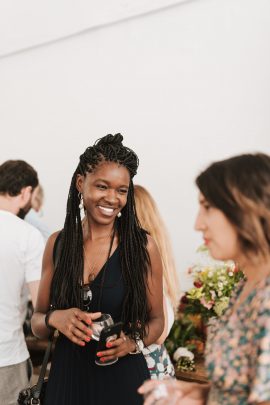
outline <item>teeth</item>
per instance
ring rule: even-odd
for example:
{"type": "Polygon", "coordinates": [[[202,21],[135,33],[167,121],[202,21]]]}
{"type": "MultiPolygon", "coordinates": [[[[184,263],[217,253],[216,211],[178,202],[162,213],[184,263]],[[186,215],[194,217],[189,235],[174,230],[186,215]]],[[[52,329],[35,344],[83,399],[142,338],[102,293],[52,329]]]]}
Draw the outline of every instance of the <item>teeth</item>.
{"type": "Polygon", "coordinates": [[[99,206],[100,209],[108,213],[113,213],[114,209],[112,208],[110,208],[99,206]]]}

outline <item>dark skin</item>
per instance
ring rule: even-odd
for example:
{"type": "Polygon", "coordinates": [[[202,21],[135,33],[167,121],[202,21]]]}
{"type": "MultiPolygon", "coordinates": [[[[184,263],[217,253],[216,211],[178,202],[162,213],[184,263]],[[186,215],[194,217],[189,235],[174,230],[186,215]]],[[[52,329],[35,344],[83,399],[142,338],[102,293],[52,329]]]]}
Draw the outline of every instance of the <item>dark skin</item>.
{"type": "MultiPolygon", "coordinates": [[[[99,164],[94,171],[83,176],[78,175],[76,187],[78,191],[82,193],[86,216],[83,221],[84,248],[86,256],[84,263],[84,282],[88,283],[89,274],[94,272],[96,276],[106,261],[110,242],[110,236],[113,232],[114,224],[117,215],[126,204],[130,179],[129,171],[124,167],[112,162],[105,162],[99,164]],[[94,263],[94,270],[88,267],[94,263]]],[[[162,270],[161,258],[154,240],[149,235],[147,247],[151,264],[151,272],[149,268],[147,296],[148,306],[151,310],[149,316],[150,320],[147,326],[147,335],[144,340],[145,346],[154,343],[162,333],[164,324],[163,305],[162,270]]],[[[57,329],[73,342],[81,346],[90,341],[92,332],[86,325],[91,325],[92,321],[100,316],[100,313],[88,313],[76,308],[72,308],[65,310],[54,310],[49,319],[49,324],[57,329]]],[[[57,232],[49,237],[43,259],[43,267],[36,309],[32,319],[32,328],[35,335],[41,338],[47,337],[49,332],[45,324],[45,315],[49,308],[49,302],[50,288],[54,269],[52,255],[57,232]]],[[[99,356],[103,361],[124,356],[136,349],[135,342],[127,336],[122,333],[119,339],[107,343],[108,350],[99,353],[99,356]]],[[[111,254],[115,251],[118,245],[118,237],[116,233],[113,244],[111,254]]]]}

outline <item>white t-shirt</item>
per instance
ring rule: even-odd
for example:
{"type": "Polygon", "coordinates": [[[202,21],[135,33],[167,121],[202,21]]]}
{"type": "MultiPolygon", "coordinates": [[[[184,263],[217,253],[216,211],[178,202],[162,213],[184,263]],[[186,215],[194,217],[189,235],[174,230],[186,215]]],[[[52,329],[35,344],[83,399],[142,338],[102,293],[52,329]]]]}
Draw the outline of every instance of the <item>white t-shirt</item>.
{"type": "Polygon", "coordinates": [[[28,283],[39,280],[41,276],[42,257],[44,249],[44,243],[42,235],[38,230],[15,215],[7,211],[0,210],[0,367],[17,364],[27,359],[29,355],[26,345],[22,327],[22,314],[24,310],[25,289],[28,283]]]}
{"type": "Polygon", "coordinates": [[[167,333],[166,335],[168,336],[173,325],[175,316],[174,317],[174,312],[172,304],[168,296],[164,293],[165,301],[166,301],[167,315],[167,333]]]}

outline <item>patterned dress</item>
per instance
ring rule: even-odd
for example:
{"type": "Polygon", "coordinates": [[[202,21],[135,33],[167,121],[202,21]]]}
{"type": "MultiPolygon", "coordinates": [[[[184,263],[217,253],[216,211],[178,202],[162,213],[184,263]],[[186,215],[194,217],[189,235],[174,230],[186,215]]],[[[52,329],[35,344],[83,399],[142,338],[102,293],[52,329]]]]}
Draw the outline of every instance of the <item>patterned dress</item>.
{"type": "Polygon", "coordinates": [[[270,276],[257,284],[247,298],[236,309],[232,314],[232,309],[244,285],[244,281],[240,282],[233,295],[230,304],[225,313],[219,320],[215,320],[209,327],[206,351],[206,365],[208,373],[208,377],[212,384],[207,404],[212,405],[220,404],[225,405],[239,405],[254,404],[266,401],[270,401],[270,276]]]}
{"type": "Polygon", "coordinates": [[[175,371],[169,355],[164,344],[160,345],[156,344],[152,344],[144,348],[142,352],[145,358],[147,364],[151,379],[162,380],[166,378],[175,376],[175,371]]]}
{"type": "MultiPolygon", "coordinates": [[[[146,360],[151,379],[162,380],[168,377],[175,377],[175,371],[169,355],[164,344],[159,345],[154,343],[144,348],[142,352],[146,360]]],[[[166,304],[167,316],[167,335],[174,324],[174,310],[170,300],[167,295],[165,291],[163,291],[164,296],[166,304]]]]}

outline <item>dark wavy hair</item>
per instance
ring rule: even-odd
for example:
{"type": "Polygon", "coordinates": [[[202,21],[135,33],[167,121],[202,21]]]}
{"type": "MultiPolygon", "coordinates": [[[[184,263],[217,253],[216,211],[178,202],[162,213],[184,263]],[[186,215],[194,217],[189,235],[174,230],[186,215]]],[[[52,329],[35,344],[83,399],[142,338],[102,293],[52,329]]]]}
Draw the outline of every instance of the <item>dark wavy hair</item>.
{"type": "Polygon", "coordinates": [[[16,196],[20,194],[22,188],[30,186],[34,189],[38,186],[38,177],[37,173],[33,167],[26,162],[22,160],[9,160],[0,165],[0,194],[8,194],[11,196],[16,196]]]}
{"type": "Polygon", "coordinates": [[[245,154],[237,156],[221,161],[213,163],[197,177],[196,182],[199,189],[209,203],[223,212],[231,223],[234,225],[237,232],[241,248],[248,256],[257,256],[265,259],[270,253],[270,157],[265,154],[259,153],[257,154],[245,154]]]}
{"type": "Polygon", "coordinates": [[[92,172],[102,161],[115,162],[127,168],[130,174],[130,182],[126,205],[121,212],[121,218],[117,219],[117,229],[119,240],[121,265],[126,287],[126,294],[123,306],[122,320],[133,337],[138,332],[142,338],[145,334],[145,325],[148,319],[148,311],[146,295],[147,287],[147,278],[150,262],[147,247],[147,235],[140,227],[135,211],[134,192],[132,178],[136,174],[139,162],[137,155],[130,149],[122,144],[123,138],[121,134],[112,135],[110,134],[98,140],[81,155],[79,163],[72,177],[67,203],[67,209],[65,222],[61,237],[61,246],[59,252],[59,258],[52,281],[51,296],[51,303],[57,308],[79,307],[83,310],[82,295],[79,287],[83,282],[83,234],[79,204],[79,195],[76,185],[77,175],[85,175],[92,172]]]}

